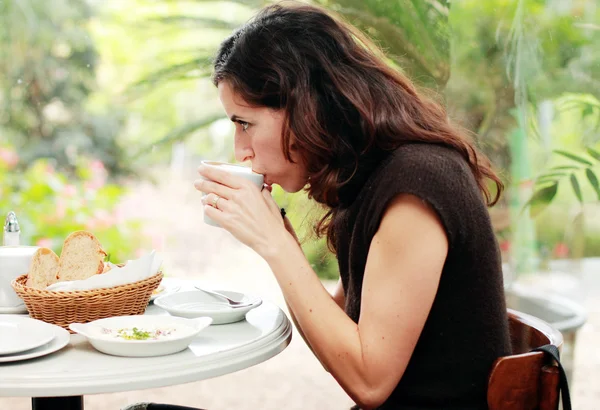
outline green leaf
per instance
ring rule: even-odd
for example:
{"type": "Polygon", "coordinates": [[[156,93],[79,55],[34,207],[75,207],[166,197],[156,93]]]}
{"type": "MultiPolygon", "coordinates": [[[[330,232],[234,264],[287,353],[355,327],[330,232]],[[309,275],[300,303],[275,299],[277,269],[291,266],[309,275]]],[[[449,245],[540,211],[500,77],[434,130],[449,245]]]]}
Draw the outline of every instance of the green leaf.
{"type": "Polygon", "coordinates": [[[592,157],[597,161],[600,161],[600,151],[597,151],[596,149],[589,147],[585,150],[587,150],[588,154],[592,157]]]}
{"type": "Polygon", "coordinates": [[[593,166],[593,163],[588,160],[585,158],[575,154],[566,151],[560,150],[554,150],[553,152],[560,155],[572,160],[583,164],[589,166],[593,166]]]}
{"type": "Polygon", "coordinates": [[[594,107],[590,104],[586,104],[584,109],[582,112],[582,118],[585,118],[590,115],[593,115],[594,109],[594,107]]]}
{"type": "Polygon", "coordinates": [[[554,166],[556,167],[552,167],[551,170],[577,170],[581,168],[577,166],[554,166]]]}
{"type": "Polygon", "coordinates": [[[192,122],[191,122],[173,130],[155,142],[151,143],[146,146],[141,148],[132,158],[136,158],[151,151],[154,147],[168,143],[171,143],[183,140],[192,133],[199,129],[206,127],[218,120],[224,118],[223,114],[218,114],[192,122]]]}
{"type": "Polygon", "coordinates": [[[234,30],[239,25],[222,19],[214,19],[196,16],[180,15],[172,15],[170,16],[163,16],[148,18],[145,21],[149,23],[170,24],[176,24],[177,26],[189,28],[204,28],[234,30]]]}
{"type": "Polygon", "coordinates": [[[565,172],[556,171],[554,172],[550,172],[540,175],[537,179],[545,178],[550,177],[558,177],[565,176],[568,174],[565,172]]]}
{"type": "Polygon", "coordinates": [[[586,169],[586,175],[588,180],[594,189],[598,198],[599,201],[600,199],[600,184],[598,179],[594,172],[590,168],[586,169]]]}
{"type": "Polygon", "coordinates": [[[534,218],[541,212],[551,203],[555,196],[557,192],[558,188],[558,181],[546,186],[539,189],[535,192],[530,200],[526,203],[524,208],[529,207],[530,211],[530,215],[534,218]]]}
{"type": "Polygon", "coordinates": [[[559,181],[559,179],[555,177],[549,176],[547,177],[541,177],[535,180],[535,186],[538,187],[543,185],[544,186],[545,186],[551,183],[558,183],[559,181]]]}
{"type": "Polygon", "coordinates": [[[583,203],[583,199],[580,186],[576,176],[575,174],[571,174],[570,179],[571,184],[574,192],[576,196],[580,203],[583,203]]]}
{"type": "Polygon", "coordinates": [[[166,66],[151,73],[136,82],[130,86],[128,92],[140,89],[148,89],[161,84],[164,84],[174,79],[196,79],[209,74],[212,61],[212,58],[207,56],[202,56],[177,64],[166,66]]]}

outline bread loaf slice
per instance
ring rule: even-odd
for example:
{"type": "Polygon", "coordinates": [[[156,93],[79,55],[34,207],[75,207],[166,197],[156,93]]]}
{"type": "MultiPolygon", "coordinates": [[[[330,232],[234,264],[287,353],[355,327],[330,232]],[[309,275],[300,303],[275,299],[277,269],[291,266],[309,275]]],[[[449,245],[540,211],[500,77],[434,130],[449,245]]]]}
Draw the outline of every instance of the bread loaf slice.
{"type": "Polygon", "coordinates": [[[51,249],[45,248],[38,248],[34,254],[31,261],[26,283],[26,286],[38,289],[44,289],[57,281],[57,276],[59,265],[59,258],[51,249]]]}
{"type": "Polygon", "coordinates": [[[104,269],[104,260],[107,254],[102,248],[100,243],[94,235],[85,231],[76,231],[69,235],[65,240],[59,261],[58,280],[63,281],[84,280],[96,274],[102,273],[104,269]]]}

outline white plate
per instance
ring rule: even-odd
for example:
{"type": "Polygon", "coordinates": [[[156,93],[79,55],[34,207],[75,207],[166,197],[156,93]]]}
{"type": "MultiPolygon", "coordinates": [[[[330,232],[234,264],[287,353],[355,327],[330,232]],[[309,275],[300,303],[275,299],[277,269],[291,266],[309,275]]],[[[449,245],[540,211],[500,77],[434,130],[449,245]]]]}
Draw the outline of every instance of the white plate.
{"type": "Polygon", "coordinates": [[[84,324],[74,323],[69,326],[71,330],[86,337],[93,347],[104,353],[117,356],[136,357],[162,356],[178,352],[187,348],[192,341],[200,332],[211,324],[212,318],[204,317],[193,319],[187,319],[168,316],[155,316],[133,315],[131,316],[120,316],[101,319],[84,324]],[[155,337],[146,339],[130,339],[122,337],[132,335],[135,327],[138,336],[155,337]]]}
{"type": "Polygon", "coordinates": [[[244,320],[247,312],[259,306],[263,301],[258,297],[246,295],[238,292],[219,290],[217,291],[237,301],[246,302],[248,305],[244,307],[232,307],[226,304],[222,299],[208,294],[199,290],[186,291],[174,293],[157,298],[154,302],[154,304],[170,313],[171,315],[189,318],[204,316],[213,318],[213,324],[223,324],[236,322],[244,320]]]}
{"type": "Polygon", "coordinates": [[[46,326],[44,322],[27,317],[22,317],[14,315],[0,315],[0,355],[8,355],[37,348],[50,342],[54,337],[54,333],[53,329],[46,326]]]}
{"type": "Polygon", "coordinates": [[[0,307],[0,314],[17,314],[28,313],[28,311],[25,304],[24,303],[16,306],[6,307],[0,307]]]}
{"type": "Polygon", "coordinates": [[[153,301],[160,296],[162,296],[170,293],[175,292],[180,289],[181,286],[177,283],[177,281],[170,278],[163,278],[157,289],[154,290],[149,300],[153,301]]]}
{"type": "MultiPolygon", "coordinates": [[[[58,326],[43,322],[42,322],[46,327],[51,329],[54,333],[54,338],[48,343],[35,349],[11,355],[6,355],[0,356],[0,363],[20,361],[44,356],[55,352],[65,347],[70,342],[70,333],[66,330],[58,326]]],[[[19,316],[23,319],[27,319],[28,317],[19,316]]]]}

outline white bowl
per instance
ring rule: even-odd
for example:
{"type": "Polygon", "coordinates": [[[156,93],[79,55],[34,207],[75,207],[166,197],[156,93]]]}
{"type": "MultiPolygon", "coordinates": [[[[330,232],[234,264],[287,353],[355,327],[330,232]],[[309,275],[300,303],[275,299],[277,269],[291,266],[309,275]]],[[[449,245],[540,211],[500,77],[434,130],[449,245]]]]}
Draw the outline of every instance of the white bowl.
{"type": "Polygon", "coordinates": [[[0,312],[5,313],[19,313],[24,310],[23,300],[18,296],[12,287],[11,282],[19,276],[28,272],[32,258],[38,247],[36,246],[0,246],[0,312]]]}
{"type": "Polygon", "coordinates": [[[167,316],[133,315],[131,316],[120,316],[96,320],[85,324],[77,323],[69,324],[71,330],[86,337],[93,347],[104,353],[117,356],[140,357],[160,356],[171,354],[185,350],[196,336],[200,332],[212,323],[212,319],[208,317],[199,317],[195,319],[187,319],[167,316]],[[138,333],[132,332],[135,327],[138,333]],[[127,337],[134,334],[133,339],[127,337]]]}
{"type": "Polygon", "coordinates": [[[245,319],[246,313],[262,304],[262,300],[259,297],[251,296],[232,291],[218,290],[218,292],[234,300],[245,302],[247,305],[243,307],[232,307],[226,304],[222,299],[208,294],[199,290],[192,290],[190,291],[179,292],[161,296],[154,301],[155,305],[167,311],[172,315],[187,318],[193,318],[203,316],[209,317],[213,319],[213,324],[223,324],[237,322],[245,319]]]}

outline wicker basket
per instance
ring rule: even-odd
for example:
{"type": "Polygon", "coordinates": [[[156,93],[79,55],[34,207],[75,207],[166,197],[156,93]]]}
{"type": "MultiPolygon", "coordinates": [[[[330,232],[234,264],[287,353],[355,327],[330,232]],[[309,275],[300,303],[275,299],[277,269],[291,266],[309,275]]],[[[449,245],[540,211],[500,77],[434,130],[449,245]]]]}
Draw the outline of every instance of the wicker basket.
{"type": "Polygon", "coordinates": [[[23,299],[31,317],[37,319],[63,327],[73,333],[68,327],[70,323],[85,323],[106,317],[143,314],[148,304],[153,291],[159,286],[163,276],[162,271],[141,281],[109,288],[60,292],[34,288],[26,286],[27,274],[22,275],[13,280],[11,284],[16,293],[23,299]]]}

